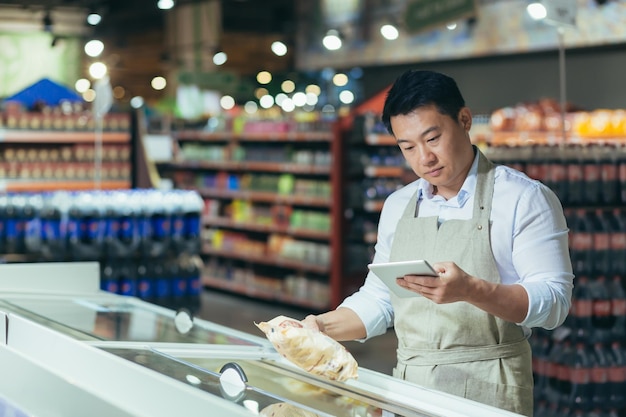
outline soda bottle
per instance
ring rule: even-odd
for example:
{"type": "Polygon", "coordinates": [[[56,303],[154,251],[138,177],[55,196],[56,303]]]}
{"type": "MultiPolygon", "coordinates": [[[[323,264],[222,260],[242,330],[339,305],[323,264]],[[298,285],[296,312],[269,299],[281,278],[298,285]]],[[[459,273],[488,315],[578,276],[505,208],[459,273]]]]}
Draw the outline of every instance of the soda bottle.
{"type": "Polygon", "coordinates": [[[618,190],[619,185],[618,178],[618,165],[616,159],[616,151],[615,146],[609,145],[604,145],[601,150],[599,163],[600,165],[601,190],[600,199],[600,203],[606,205],[613,205],[619,203],[618,190]]]}
{"type": "Polygon", "coordinates": [[[534,380],[534,398],[536,402],[543,400],[548,383],[547,367],[551,346],[550,337],[546,334],[541,334],[532,338],[533,341],[532,346],[533,353],[532,358],[532,365],[534,380]]]}
{"type": "Polygon", "coordinates": [[[586,345],[582,342],[577,342],[575,346],[574,351],[570,358],[569,364],[570,368],[570,386],[569,397],[567,403],[574,405],[578,409],[586,411],[591,407],[592,392],[591,375],[592,363],[587,352],[586,345]]]}
{"type": "Polygon", "coordinates": [[[575,341],[588,341],[593,332],[592,316],[593,314],[593,302],[589,286],[589,279],[584,275],[577,277],[572,294],[572,301],[570,313],[572,317],[573,329],[572,333],[575,341]]]}
{"type": "Polygon", "coordinates": [[[148,267],[149,263],[144,260],[139,260],[136,265],[137,291],[137,296],[144,300],[152,300],[154,293],[154,286],[155,284],[150,273],[149,274],[148,267]]]}
{"type": "Polygon", "coordinates": [[[604,275],[598,275],[589,285],[589,290],[592,301],[592,325],[593,329],[591,337],[591,342],[606,342],[610,340],[615,320],[612,314],[612,301],[611,296],[608,291],[608,284],[604,275]]]}
{"type": "Polygon", "coordinates": [[[596,209],[592,211],[587,211],[588,222],[591,226],[591,231],[593,239],[592,248],[593,246],[593,257],[592,270],[594,275],[603,275],[607,276],[610,274],[611,264],[610,239],[611,235],[608,224],[604,215],[604,210],[600,209],[596,209]]]}
{"type": "Polygon", "coordinates": [[[619,191],[620,202],[625,205],[626,201],[626,149],[624,146],[620,146],[617,152],[618,156],[617,160],[618,168],[618,181],[620,186],[619,191]]]}
{"type": "Polygon", "coordinates": [[[589,145],[582,148],[583,183],[582,197],[584,198],[583,203],[593,205],[599,205],[602,186],[601,181],[602,181],[600,172],[601,166],[598,162],[596,151],[596,147],[592,145],[589,145]]]}
{"type": "Polygon", "coordinates": [[[608,292],[611,296],[611,314],[613,318],[613,325],[611,331],[611,337],[612,341],[621,341],[626,340],[626,292],[624,288],[622,275],[614,275],[609,284],[608,292]]]}
{"type": "Polygon", "coordinates": [[[611,406],[619,410],[626,411],[626,410],[622,410],[626,407],[626,352],[622,343],[618,341],[613,341],[610,346],[610,351],[608,357],[609,364],[608,377],[610,383],[609,390],[609,402],[611,406]]]}
{"type": "MultiPolygon", "coordinates": [[[[568,204],[575,206],[583,204],[585,192],[583,162],[581,158],[583,147],[579,145],[573,145],[568,147],[567,152],[569,157],[567,163],[568,196],[568,204]]],[[[625,170],[625,178],[626,176],[626,168],[625,170]]]]}
{"type": "Polygon", "coordinates": [[[105,262],[101,264],[100,283],[100,287],[103,291],[107,291],[116,294],[118,294],[120,290],[119,286],[118,275],[117,269],[115,265],[109,262],[105,262]]]}
{"type": "Polygon", "coordinates": [[[119,294],[126,296],[137,296],[137,281],[135,271],[128,262],[122,261],[119,267],[119,277],[120,289],[119,294]]]}
{"type": "Polygon", "coordinates": [[[550,150],[549,156],[546,161],[546,183],[555,193],[559,198],[561,202],[565,203],[568,199],[567,192],[567,167],[562,158],[559,147],[551,147],[550,150]]]}
{"type": "Polygon", "coordinates": [[[626,211],[619,208],[615,208],[611,210],[607,210],[606,218],[608,219],[608,226],[610,237],[610,247],[611,273],[617,275],[626,276],[626,224],[624,220],[626,211]]]}
{"type": "Polygon", "coordinates": [[[593,266],[594,260],[593,256],[594,232],[592,229],[593,225],[589,221],[586,210],[582,209],[575,209],[570,218],[571,238],[570,244],[572,252],[572,262],[575,275],[582,275],[591,276],[594,271],[593,266]]]}
{"type": "Polygon", "coordinates": [[[602,409],[607,404],[609,397],[610,383],[608,377],[609,363],[604,345],[601,343],[594,343],[593,348],[593,352],[591,356],[592,362],[591,376],[592,392],[592,403],[594,407],[602,409]]]}

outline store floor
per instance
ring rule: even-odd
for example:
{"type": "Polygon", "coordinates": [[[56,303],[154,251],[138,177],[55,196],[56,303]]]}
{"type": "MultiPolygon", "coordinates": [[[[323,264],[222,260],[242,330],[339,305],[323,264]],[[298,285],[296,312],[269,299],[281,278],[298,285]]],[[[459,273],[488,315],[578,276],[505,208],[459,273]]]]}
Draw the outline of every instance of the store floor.
{"type": "MultiPolygon", "coordinates": [[[[310,311],[278,303],[262,301],[209,289],[205,289],[201,294],[200,303],[195,310],[196,317],[255,335],[262,336],[260,331],[253,322],[267,321],[279,315],[283,315],[298,319],[304,318],[310,311]]],[[[390,375],[396,360],[397,339],[394,332],[390,330],[384,335],[373,338],[364,343],[358,342],[344,342],[343,344],[355,358],[359,366],[390,375]]]]}

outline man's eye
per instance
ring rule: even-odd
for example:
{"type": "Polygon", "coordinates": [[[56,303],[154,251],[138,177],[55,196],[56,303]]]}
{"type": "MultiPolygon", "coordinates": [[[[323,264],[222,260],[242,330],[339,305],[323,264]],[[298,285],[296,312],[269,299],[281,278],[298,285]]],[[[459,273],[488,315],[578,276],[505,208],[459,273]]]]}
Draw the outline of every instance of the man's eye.
{"type": "Polygon", "coordinates": [[[427,142],[431,142],[436,140],[441,136],[439,135],[437,136],[436,136],[427,140],[427,142]]]}
{"type": "Polygon", "coordinates": [[[408,146],[410,147],[403,147],[402,150],[405,151],[409,151],[415,147],[411,146],[408,146]]]}

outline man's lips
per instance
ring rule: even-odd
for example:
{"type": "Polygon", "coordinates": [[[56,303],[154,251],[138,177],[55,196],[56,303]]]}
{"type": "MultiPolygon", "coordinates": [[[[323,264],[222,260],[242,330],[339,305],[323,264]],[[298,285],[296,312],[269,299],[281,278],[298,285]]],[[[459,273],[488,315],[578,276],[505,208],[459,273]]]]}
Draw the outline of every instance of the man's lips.
{"type": "Polygon", "coordinates": [[[444,167],[440,167],[433,170],[426,172],[425,175],[432,176],[438,176],[441,172],[443,168],[444,167]]]}

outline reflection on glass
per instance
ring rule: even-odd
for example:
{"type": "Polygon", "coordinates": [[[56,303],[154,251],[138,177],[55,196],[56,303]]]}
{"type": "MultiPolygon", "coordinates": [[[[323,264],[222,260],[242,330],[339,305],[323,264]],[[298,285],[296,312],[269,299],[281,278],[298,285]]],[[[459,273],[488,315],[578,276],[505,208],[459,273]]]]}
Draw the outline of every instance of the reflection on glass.
{"type": "Polygon", "coordinates": [[[53,300],[25,299],[5,300],[4,304],[14,311],[28,318],[81,340],[93,340],[143,342],[159,342],[243,345],[257,345],[256,343],[211,328],[207,325],[193,324],[190,316],[183,324],[189,327],[185,333],[177,330],[174,311],[165,313],[140,305],[130,303],[125,300],[102,301],[82,299],[57,299],[53,300]]]}

